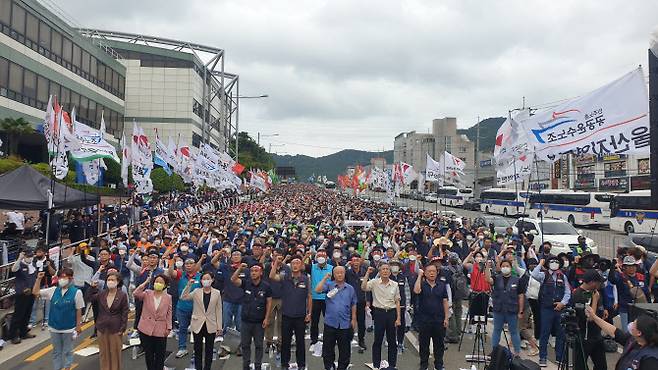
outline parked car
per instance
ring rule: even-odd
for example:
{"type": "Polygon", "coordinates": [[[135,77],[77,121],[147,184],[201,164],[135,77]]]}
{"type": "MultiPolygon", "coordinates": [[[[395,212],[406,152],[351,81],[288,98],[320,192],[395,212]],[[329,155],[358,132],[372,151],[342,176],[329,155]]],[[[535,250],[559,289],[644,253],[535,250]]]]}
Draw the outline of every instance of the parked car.
{"type": "Polygon", "coordinates": [[[469,198],[464,201],[463,209],[467,210],[480,211],[481,207],[480,206],[480,200],[475,198],[469,198]]]}
{"type": "Polygon", "coordinates": [[[435,203],[438,201],[438,198],[436,193],[429,193],[424,196],[424,199],[426,202],[435,203]]]}
{"type": "Polygon", "coordinates": [[[507,228],[515,226],[513,225],[514,220],[500,216],[490,215],[482,215],[484,216],[477,217],[474,221],[474,225],[477,227],[481,227],[483,226],[489,228],[493,226],[495,233],[504,234],[507,228]]]}
{"type": "MultiPolygon", "coordinates": [[[[571,252],[573,247],[578,246],[578,237],[582,235],[575,227],[565,220],[558,219],[544,218],[542,223],[541,219],[523,218],[519,218],[514,225],[514,230],[515,234],[522,225],[524,231],[534,235],[533,246],[534,244],[538,251],[542,241],[550,241],[552,246],[551,251],[552,254],[567,253],[571,252]]],[[[587,237],[586,242],[587,246],[591,249],[592,253],[598,254],[598,245],[592,239],[587,237]]]]}

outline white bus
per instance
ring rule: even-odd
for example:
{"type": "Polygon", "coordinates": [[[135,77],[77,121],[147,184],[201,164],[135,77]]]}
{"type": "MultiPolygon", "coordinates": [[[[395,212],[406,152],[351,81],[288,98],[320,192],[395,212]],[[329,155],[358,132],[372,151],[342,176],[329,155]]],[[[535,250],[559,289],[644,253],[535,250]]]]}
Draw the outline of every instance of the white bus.
{"type": "Polygon", "coordinates": [[[481,197],[480,210],[483,212],[502,215],[506,216],[510,215],[519,215],[524,213],[526,197],[534,193],[523,190],[519,190],[518,192],[512,189],[500,188],[490,188],[481,192],[480,199],[481,197]]]}
{"type": "Polygon", "coordinates": [[[565,220],[574,225],[608,225],[610,222],[610,203],[616,195],[603,192],[592,192],[565,190],[544,190],[539,193],[535,193],[530,196],[530,210],[529,215],[536,218],[545,217],[556,218],[565,220]]]}
{"type": "Polygon", "coordinates": [[[616,195],[611,204],[610,230],[628,233],[652,233],[656,231],[656,227],[658,220],[658,206],[651,204],[651,190],[640,190],[622,194],[616,195]]]}
{"type": "Polygon", "coordinates": [[[437,192],[438,201],[440,205],[445,205],[453,207],[462,207],[466,199],[472,198],[473,192],[471,188],[459,188],[452,186],[444,186],[439,188],[437,192]]]}

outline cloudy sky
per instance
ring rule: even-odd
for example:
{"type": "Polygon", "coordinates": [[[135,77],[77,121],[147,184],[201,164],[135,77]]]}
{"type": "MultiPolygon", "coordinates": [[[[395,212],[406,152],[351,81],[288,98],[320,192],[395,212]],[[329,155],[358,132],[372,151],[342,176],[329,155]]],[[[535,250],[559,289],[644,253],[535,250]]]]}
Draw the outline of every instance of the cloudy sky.
{"type": "Polygon", "coordinates": [[[241,75],[241,93],[248,95],[268,94],[270,98],[241,101],[240,128],[253,135],[279,133],[278,137],[263,138],[261,143],[279,153],[321,156],[346,148],[369,150],[392,149],[394,135],[406,131],[428,132],[433,117],[456,116],[462,129],[474,125],[479,117],[502,116],[511,108],[519,107],[524,95],[529,106],[537,106],[584,93],[617,78],[641,64],[645,65],[650,36],[658,24],[658,1],[604,1],[598,0],[566,1],[493,1],[443,0],[439,1],[293,0],[258,1],[248,0],[115,0],[111,1],[59,0],[58,4],[78,23],[88,27],[144,34],[197,42],[226,49],[226,70],[241,75]]]}

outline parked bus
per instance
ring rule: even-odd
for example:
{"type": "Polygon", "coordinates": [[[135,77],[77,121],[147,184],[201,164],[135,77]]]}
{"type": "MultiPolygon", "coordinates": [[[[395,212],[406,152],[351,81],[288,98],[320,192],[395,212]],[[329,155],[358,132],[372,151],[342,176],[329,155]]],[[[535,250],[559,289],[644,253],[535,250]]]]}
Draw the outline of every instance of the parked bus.
{"type": "Polygon", "coordinates": [[[464,203],[466,199],[472,198],[473,192],[471,188],[459,188],[452,186],[444,186],[438,189],[437,194],[439,204],[454,207],[463,207],[464,203]]]}
{"type": "Polygon", "coordinates": [[[481,197],[480,210],[487,213],[507,216],[524,214],[524,207],[527,196],[533,194],[533,192],[528,192],[524,190],[516,191],[512,189],[500,188],[492,188],[482,191],[480,197],[481,197]]]}
{"type": "Polygon", "coordinates": [[[535,193],[530,196],[530,210],[529,215],[536,218],[545,217],[557,218],[565,220],[574,225],[609,225],[610,221],[610,202],[616,196],[610,193],[598,192],[590,192],[566,190],[544,190],[539,193],[535,193]]]}
{"type": "Polygon", "coordinates": [[[628,233],[653,233],[656,229],[658,218],[658,205],[652,205],[651,200],[651,190],[638,190],[623,194],[616,195],[611,204],[610,230],[628,233]]]}

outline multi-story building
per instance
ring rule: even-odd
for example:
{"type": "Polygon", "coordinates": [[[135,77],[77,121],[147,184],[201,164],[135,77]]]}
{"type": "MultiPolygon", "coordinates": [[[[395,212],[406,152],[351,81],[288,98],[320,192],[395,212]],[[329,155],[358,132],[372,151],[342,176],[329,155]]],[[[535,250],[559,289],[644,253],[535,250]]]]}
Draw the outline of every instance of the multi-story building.
{"type": "Polygon", "coordinates": [[[218,48],[181,41],[128,33],[83,29],[82,34],[90,37],[111,48],[118,56],[120,63],[126,67],[125,108],[126,130],[132,130],[132,121],[136,122],[152,140],[156,129],[161,140],[171,137],[182,145],[198,147],[202,141],[207,141],[214,147],[223,151],[227,150],[228,142],[234,131],[231,121],[231,111],[236,107],[236,103],[222,86],[237,86],[238,76],[223,72],[224,51],[218,48]],[[198,57],[205,53],[212,63],[204,62],[198,57]]]}
{"type": "Polygon", "coordinates": [[[404,162],[410,164],[418,171],[424,171],[426,168],[426,161],[427,153],[434,158],[435,148],[435,137],[431,134],[417,133],[414,131],[402,133],[395,137],[394,144],[394,162],[404,162]]]}
{"type": "MultiPolygon", "coordinates": [[[[0,118],[23,118],[37,128],[43,121],[49,96],[56,96],[60,104],[69,112],[75,106],[78,121],[98,128],[103,113],[107,130],[106,140],[116,143],[123,129],[126,76],[126,68],[100,47],[81,34],[35,0],[0,0],[0,118]]],[[[26,138],[28,142],[21,142],[19,149],[21,155],[31,160],[43,160],[45,156],[45,141],[42,135],[38,138],[26,138]]]]}
{"type": "Polygon", "coordinates": [[[558,188],[592,191],[621,192],[650,189],[650,158],[646,156],[629,156],[616,154],[601,156],[589,155],[581,156],[563,155],[553,166],[551,187],[558,188]]]}

